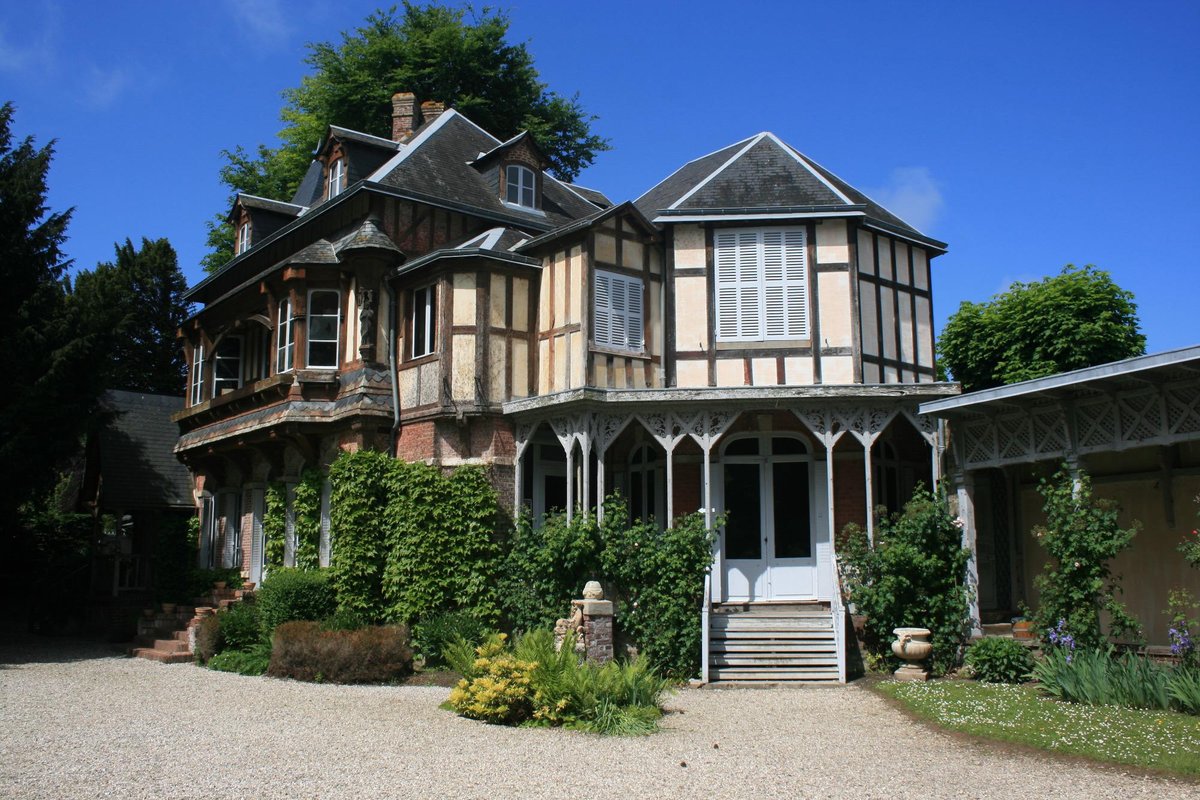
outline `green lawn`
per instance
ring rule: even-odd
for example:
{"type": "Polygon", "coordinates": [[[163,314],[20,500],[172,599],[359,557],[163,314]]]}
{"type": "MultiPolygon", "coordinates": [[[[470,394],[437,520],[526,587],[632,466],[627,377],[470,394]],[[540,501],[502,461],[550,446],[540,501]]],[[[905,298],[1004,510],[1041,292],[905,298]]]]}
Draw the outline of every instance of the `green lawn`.
{"type": "Polygon", "coordinates": [[[1200,718],[1177,713],[1064,703],[1040,696],[1033,687],[944,680],[925,683],[879,682],[874,689],[896,699],[915,714],[945,728],[987,738],[1028,745],[1059,753],[1083,756],[1105,762],[1132,765],[1190,775],[1200,775],[1200,718]]]}

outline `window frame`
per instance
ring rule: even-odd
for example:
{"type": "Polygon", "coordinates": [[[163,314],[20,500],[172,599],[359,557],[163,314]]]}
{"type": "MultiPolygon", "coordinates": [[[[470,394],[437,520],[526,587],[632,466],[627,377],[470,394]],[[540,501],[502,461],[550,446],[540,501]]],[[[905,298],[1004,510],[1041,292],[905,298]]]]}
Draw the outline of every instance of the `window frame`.
{"type": "Polygon", "coordinates": [[[329,163],[326,184],[326,199],[332,199],[344,191],[346,178],[345,159],[340,157],[329,163]]]}
{"type": "Polygon", "coordinates": [[[645,285],[642,278],[598,268],[594,270],[592,308],[592,342],[594,346],[638,354],[645,353],[645,285]]]}
{"type": "Polygon", "coordinates": [[[504,171],[504,200],[506,204],[522,208],[538,209],[537,175],[533,169],[525,164],[505,164],[504,171]],[[513,189],[515,189],[516,200],[512,199],[513,189]],[[524,202],[527,193],[529,202],[524,202]],[[512,180],[515,173],[516,181],[512,180]]]}
{"type": "Polygon", "coordinates": [[[422,358],[434,354],[437,350],[437,284],[434,283],[412,289],[410,294],[412,310],[411,335],[411,343],[408,349],[412,359],[422,358]],[[418,331],[418,322],[423,317],[423,331],[418,331]]]}
{"type": "Polygon", "coordinates": [[[811,301],[808,252],[809,238],[807,226],[780,227],[724,228],[713,232],[713,271],[715,316],[714,335],[717,342],[803,341],[811,338],[811,301]],[[777,256],[772,260],[771,247],[778,247],[777,256]],[[768,242],[778,236],[779,242],[768,242]]]}
{"type": "Polygon", "coordinates": [[[340,368],[341,324],[342,320],[341,305],[341,294],[339,290],[324,288],[309,289],[307,294],[306,317],[307,322],[306,333],[305,367],[311,369],[336,369],[340,368]],[[327,293],[335,295],[336,299],[334,314],[323,314],[317,315],[312,313],[313,303],[313,294],[327,293]],[[335,318],[335,334],[334,339],[314,339],[313,334],[313,328],[312,321],[317,318],[331,318],[335,318]],[[315,364],[312,359],[312,344],[329,344],[331,341],[334,346],[334,362],[330,364],[315,364]]]}
{"type": "Polygon", "coordinates": [[[241,255],[250,249],[251,245],[251,224],[249,220],[244,220],[238,228],[237,240],[236,255],[241,255]]]}
{"type": "Polygon", "coordinates": [[[205,350],[204,343],[199,343],[193,349],[191,367],[189,378],[189,405],[197,405],[204,401],[204,372],[205,350]]]}
{"type": "Polygon", "coordinates": [[[210,397],[215,398],[219,397],[227,391],[235,391],[243,385],[243,370],[245,355],[245,338],[241,335],[229,335],[221,338],[219,342],[213,347],[212,358],[212,375],[210,397]],[[235,372],[236,378],[225,378],[219,377],[219,369],[223,362],[232,361],[236,363],[235,372]],[[237,342],[238,350],[236,358],[221,353],[221,348],[228,342],[237,342]],[[232,381],[236,384],[222,392],[222,387],[232,381]]]}
{"type": "Polygon", "coordinates": [[[295,324],[296,320],[290,298],[285,298],[280,301],[276,317],[275,373],[280,374],[290,372],[295,368],[295,324]]]}

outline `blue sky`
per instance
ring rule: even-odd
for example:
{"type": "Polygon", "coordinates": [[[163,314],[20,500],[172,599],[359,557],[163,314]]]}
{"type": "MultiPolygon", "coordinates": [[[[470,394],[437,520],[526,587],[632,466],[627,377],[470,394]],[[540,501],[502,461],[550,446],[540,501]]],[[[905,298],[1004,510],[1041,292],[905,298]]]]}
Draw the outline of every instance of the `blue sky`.
{"type": "MultiPolygon", "coordinates": [[[[578,179],[618,200],[634,198],[686,161],[762,130],[770,130],[933,236],[949,242],[950,252],[933,262],[938,328],[963,300],[984,300],[1016,280],[1037,280],[1069,263],[1096,263],[1136,296],[1151,352],[1200,343],[1191,315],[1200,309],[1200,45],[1200,4],[1194,2],[848,3],[513,1],[511,38],[528,43],[544,81],[561,94],[577,92],[614,148],[578,179]]],[[[16,135],[58,141],[50,178],[50,207],[76,207],[66,250],[80,268],[111,258],[114,241],[166,236],[175,246],[190,282],[199,280],[206,220],[224,207],[227,192],[217,179],[221,149],[275,142],[282,90],[300,82],[306,42],[332,40],[360,23],[378,3],[265,0],[137,3],[50,2],[0,7],[0,97],[17,103],[16,135]]]]}

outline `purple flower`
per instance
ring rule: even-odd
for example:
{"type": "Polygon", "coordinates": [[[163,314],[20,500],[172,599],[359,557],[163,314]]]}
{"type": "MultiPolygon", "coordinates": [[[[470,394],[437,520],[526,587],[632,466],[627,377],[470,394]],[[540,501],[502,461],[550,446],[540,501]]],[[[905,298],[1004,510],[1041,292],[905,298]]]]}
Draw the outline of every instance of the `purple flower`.
{"type": "Polygon", "coordinates": [[[1186,626],[1171,627],[1168,632],[1171,643],[1171,650],[1172,654],[1178,657],[1183,658],[1190,654],[1194,648],[1190,633],[1186,626]]]}

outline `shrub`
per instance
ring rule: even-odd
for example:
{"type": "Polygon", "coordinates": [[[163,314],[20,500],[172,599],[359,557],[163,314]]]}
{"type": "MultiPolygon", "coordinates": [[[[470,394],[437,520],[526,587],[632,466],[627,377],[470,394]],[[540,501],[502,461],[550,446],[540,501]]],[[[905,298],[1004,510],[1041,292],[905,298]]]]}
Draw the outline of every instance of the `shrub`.
{"type": "Polygon", "coordinates": [[[1090,481],[1085,473],[1079,475],[1078,484],[1064,468],[1051,479],[1042,481],[1040,491],[1045,501],[1046,525],[1034,527],[1034,534],[1053,559],[1035,579],[1039,594],[1039,604],[1034,617],[1039,628],[1047,632],[1062,622],[1082,648],[1090,649],[1101,648],[1108,641],[1101,627],[1101,612],[1107,612],[1112,636],[1136,633],[1139,625],[1118,600],[1119,578],[1111,574],[1109,561],[1129,546],[1139,526],[1136,522],[1127,530],[1118,525],[1119,507],[1111,501],[1093,498],[1090,481]]]}
{"type": "Polygon", "coordinates": [[[219,618],[220,635],[217,653],[229,650],[249,651],[264,641],[264,631],[261,624],[257,604],[250,602],[240,602],[232,605],[226,610],[217,612],[215,616],[219,618]]]}
{"type": "Polygon", "coordinates": [[[452,691],[449,700],[456,713],[469,718],[494,723],[514,725],[529,719],[533,711],[532,673],[537,663],[520,660],[505,648],[505,634],[499,634],[480,646],[469,677],[464,677],[452,691]]]}
{"type": "Polygon", "coordinates": [[[195,643],[193,653],[197,661],[202,664],[207,664],[222,649],[221,626],[220,615],[211,614],[202,618],[196,630],[195,643]]]}
{"type": "Polygon", "coordinates": [[[374,626],[353,630],[325,630],[316,622],[294,621],[281,624],[275,630],[268,674],[274,677],[285,677],[299,680],[338,683],[384,683],[394,681],[412,673],[412,654],[407,626],[401,625],[374,626]]]}
{"type": "Polygon", "coordinates": [[[264,643],[260,643],[248,651],[234,650],[226,650],[215,655],[208,661],[207,665],[210,669],[252,676],[262,675],[267,671],[271,654],[270,646],[264,643]]]}
{"type": "Polygon", "coordinates": [[[1019,683],[1026,679],[1033,667],[1033,661],[1027,648],[1019,642],[1007,638],[987,637],[973,643],[966,652],[965,661],[971,668],[976,678],[984,682],[1019,683]]]}
{"type": "Polygon", "coordinates": [[[291,568],[279,568],[271,570],[255,598],[263,630],[268,633],[284,622],[293,620],[316,621],[327,618],[335,612],[337,604],[328,572],[324,570],[308,571],[291,568]]]}
{"type": "Polygon", "coordinates": [[[473,646],[482,643],[490,629],[484,622],[464,611],[452,611],[432,614],[413,627],[414,649],[424,657],[426,667],[443,666],[447,663],[444,653],[447,647],[457,640],[465,641],[473,646]]]}
{"type": "Polygon", "coordinates": [[[369,627],[371,623],[365,620],[358,614],[352,610],[346,609],[337,609],[332,615],[321,621],[321,627],[325,630],[357,630],[365,627],[369,627]]]}
{"type": "MultiPolygon", "coordinates": [[[[672,527],[662,531],[653,523],[626,525],[609,522],[626,520],[625,502],[615,495],[607,501],[601,562],[606,576],[615,582],[617,593],[616,624],[636,645],[640,654],[659,672],[680,679],[690,678],[699,671],[702,646],[700,610],[703,603],[704,578],[712,563],[712,550],[715,534],[706,528],[704,515],[698,512],[676,519],[672,527]]],[[[714,521],[714,530],[724,524],[722,518],[714,521]]]]}
{"type": "Polygon", "coordinates": [[[672,527],[661,531],[653,521],[629,524],[626,503],[618,494],[605,499],[605,519],[601,526],[591,514],[577,513],[569,523],[563,513],[549,513],[539,529],[526,514],[518,520],[503,567],[505,614],[515,630],[526,631],[552,626],[557,618],[566,615],[588,580],[604,580],[612,590],[617,613],[614,622],[656,669],[677,678],[689,678],[699,670],[701,646],[700,608],[703,597],[704,576],[711,565],[713,534],[706,529],[703,514],[697,513],[678,518],[672,527]]]}
{"type": "Polygon", "coordinates": [[[510,649],[504,634],[497,634],[473,651],[474,658],[469,661],[458,642],[447,657],[465,676],[452,693],[451,705],[458,713],[471,718],[513,725],[528,720],[549,725],[563,725],[599,733],[636,734],[652,732],[661,714],[658,703],[669,682],[653,672],[641,658],[625,663],[614,661],[601,665],[588,661],[579,662],[569,643],[556,652],[553,632],[543,629],[520,635],[510,649]]]}
{"type": "MultiPolygon", "coordinates": [[[[577,599],[587,581],[601,579],[600,555],[604,538],[593,514],[576,513],[569,523],[563,511],[547,512],[539,527],[527,512],[522,511],[517,520],[501,570],[505,617],[515,630],[524,631],[553,626],[556,620],[568,612],[571,600],[577,599]]],[[[605,518],[613,521],[617,515],[610,509],[605,518]]]]}
{"type": "Polygon", "coordinates": [[[944,492],[935,495],[919,485],[901,513],[890,518],[881,517],[876,527],[874,547],[869,546],[865,532],[854,524],[845,527],[839,547],[844,587],[850,601],[865,618],[865,636],[868,653],[880,662],[896,663],[890,649],[894,627],[922,627],[930,629],[933,647],[932,670],[939,675],[957,664],[970,628],[969,606],[970,590],[966,581],[966,568],[971,554],[961,546],[961,522],[950,514],[944,492]]]}

